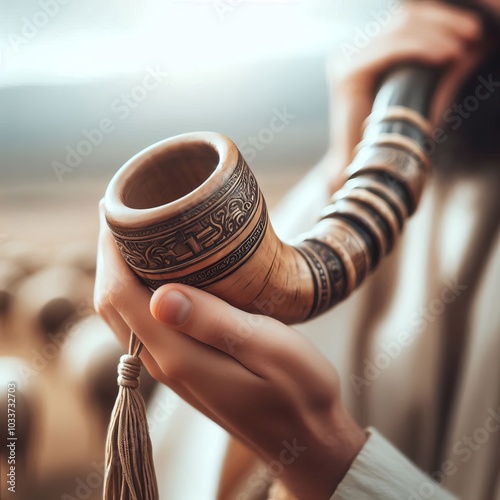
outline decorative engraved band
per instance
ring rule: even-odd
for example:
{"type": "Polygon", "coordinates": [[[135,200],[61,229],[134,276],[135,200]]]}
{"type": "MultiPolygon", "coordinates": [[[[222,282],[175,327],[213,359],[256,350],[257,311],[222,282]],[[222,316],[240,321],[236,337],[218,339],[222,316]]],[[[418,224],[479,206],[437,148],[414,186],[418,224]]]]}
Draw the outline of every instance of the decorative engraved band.
{"type": "MultiPolygon", "coordinates": [[[[311,316],[317,315],[349,295],[376,266],[380,259],[390,251],[401,232],[406,218],[413,213],[420,199],[430,166],[429,158],[419,144],[411,138],[399,133],[368,134],[358,147],[353,161],[345,172],[347,180],[343,187],[331,197],[330,204],[322,211],[320,220],[299,247],[301,253],[308,262],[313,276],[316,298],[312,307],[311,316]],[[328,261],[332,262],[332,269],[328,269],[328,261]]],[[[369,124],[391,119],[403,119],[416,125],[425,132],[430,132],[430,126],[418,113],[399,107],[394,107],[368,120],[369,124]]]]}

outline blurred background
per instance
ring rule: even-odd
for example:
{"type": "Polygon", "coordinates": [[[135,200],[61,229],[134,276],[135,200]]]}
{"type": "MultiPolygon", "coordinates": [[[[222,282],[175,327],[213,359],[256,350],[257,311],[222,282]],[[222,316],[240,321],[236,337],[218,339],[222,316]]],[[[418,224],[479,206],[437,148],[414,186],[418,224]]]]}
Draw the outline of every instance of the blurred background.
{"type": "MultiPolygon", "coordinates": [[[[116,367],[123,350],[105,324],[94,313],[92,300],[98,226],[97,207],[111,177],[130,157],[159,140],[185,132],[211,130],[225,134],[235,142],[255,173],[282,237],[310,228],[327,199],[324,174],[313,168],[327,151],[329,140],[329,89],[324,70],[332,57],[342,66],[379,34],[398,11],[397,0],[128,0],[101,2],[97,0],[0,0],[0,409],[0,499],[8,498],[9,437],[15,437],[16,500],[98,500],[102,495],[104,447],[109,416],[117,394],[116,367]],[[9,427],[5,410],[15,394],[16,428],[9,427]]],[[[340,371],[347,407],[361,425],[374,425],[424,471],[435,470],[437,458],[452,456],[433,449],[435,443],[447,440],[449,446],[483,422],[482,409],[497,407],[500,372],[492,373],[500,350],[498,300],[499,250],[498,153],[500,95],[496,93],[432,156],[437,167],[415,216],[410,220],[399,244],[357,293],[329,313],[300,327],[340,371]],[[402,332],[412,333],[416,340],[359,396],[348,379],[402,332]],[[453,374],[464,368],[456,401],[449,402],[453,417],[472,416],[465,427],[451,424],[445,433],[434,423],[436,408],[451,392],[446,384],[437,387],[444,367],[453,374]],[[422,323],[422,315],[452,280],[468,287],[445,311],[422,323]]],[[[209,500],[216,497],[217,481],[228,437],[221,429],[142,373],[141,390],[146,401],[162,500],[209,500]]],[[[486,498],[488,470],[500,489],[497,434],[445,485],[465,498],[486,498]]],[[[484,71],[500,81],[499,51],[484,71]]],[[[455,103],[463,103],[478,84],[472,79],[455,103]]]]}
{"type": "MultiPolygon", "coordinates": [[[[105,325],[94,315],[92,301],[97,225],[97,205],[113,173],[136,152],[166,137],[196,130],[214,130],[229,136],[241,149],[257,176],[270,207],[320,159],[328,145],[328,91],[325,76],[326,59],[366,40],[359,33],[368,21],[389,16],[395,2],[368,0],[301,1],[297,0],[253,1],[158,0],[102,2],[95,0],[0,0],[0,367],[2,409],[7,402],[7,383],[16,382],[16,491],[18,499],[96,499],[101,497],[103,451],[107,422],[116,394],[116,363],[122,351],[105,325]],[[275,116],[284,124],[279,132],[271,132],[268,125],[275,116]]],[[[181,405],[173,395],[163,403],[157,422],[162,422],[181,405]]],[[[2,420],[0,434],[2,445],[1,478],[7,470],[5,447],[7,423],[2,420]]],[[[182,470],[183,458],[166,457],[157,467],[182,470]]],[[[205,477],[222,460],[221,445],[206,464],[205,477]]],[[[148,400],[154,391],[154,383],[143,375],[142,390],[148,400]]],[[[211,433],[221,438],[221,431],[212,426],[203,438],[209,445],[211,433]]],[[[0,491],[5,499],[7,483],[2,479],[0,491]]]]}

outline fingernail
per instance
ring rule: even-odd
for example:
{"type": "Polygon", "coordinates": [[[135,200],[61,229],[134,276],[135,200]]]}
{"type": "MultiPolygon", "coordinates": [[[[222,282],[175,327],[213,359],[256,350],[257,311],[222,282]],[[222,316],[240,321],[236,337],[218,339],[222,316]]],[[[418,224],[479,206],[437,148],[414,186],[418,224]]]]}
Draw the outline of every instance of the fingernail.
{"type": "Polygon", "coordinates": [[[173,325],[182,325],[188,320],[192,309],[192,303],[186,296],[179,292],[174,290],[172,290],[167,292],[162,298],[158,306],[158,316],[161,321],[173,325]]]}

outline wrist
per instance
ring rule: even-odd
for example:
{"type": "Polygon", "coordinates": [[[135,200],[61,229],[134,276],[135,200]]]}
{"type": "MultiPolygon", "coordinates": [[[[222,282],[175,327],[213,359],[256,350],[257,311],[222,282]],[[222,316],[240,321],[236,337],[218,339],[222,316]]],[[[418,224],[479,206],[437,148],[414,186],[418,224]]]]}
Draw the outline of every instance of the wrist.
{"type": "Polygon", "coordinates": [[[344,407],[338,407],[329,420],[329,424],[325,426],[320,426],[320,432],[316,427],[318,422],[313,422],[308,432],[309,437],[302,440],[305,444],[306,448],[302,456],[298,458],[294,467],[290,467],[283,475],[282,481],[293,494],[299,499],[305,498],[321,500],[330,498],[348,471],[356,457],[363,447],[367,439],[365,432],[356,423],[344,407]]]}

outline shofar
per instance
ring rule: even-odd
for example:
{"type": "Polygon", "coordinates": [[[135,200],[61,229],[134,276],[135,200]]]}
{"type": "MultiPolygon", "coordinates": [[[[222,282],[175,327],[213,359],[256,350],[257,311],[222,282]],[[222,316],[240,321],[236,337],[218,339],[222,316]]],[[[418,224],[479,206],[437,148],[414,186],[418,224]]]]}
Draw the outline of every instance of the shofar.
{"type": "Polygon", "coordinates": [[[402,229],[405,221],[416,209],[430,168],[425,146],[431,131],[427,118],[435,77],[429,69],[411,67],[392,72],[379,91],[353,161],[346,171],[346,181],[342,189],[333,195],[319,222],[293,246],[278,239],[269,221],[266,205],[255,178],[234,143],[220,134],[205,132],[182,135],[162,141],[142,151],[120,169],[109,184],[105,197],[106,218],[122,255],[137,275],[153,290],[165,283],[182,283],[203,289],[246,311],[268,314],[286,323],[298,323],[322,313],[349,295],[392,248],[402,229]]]}

